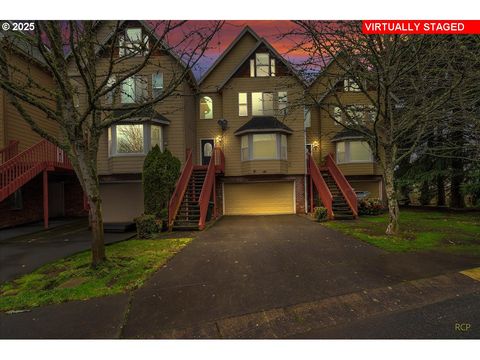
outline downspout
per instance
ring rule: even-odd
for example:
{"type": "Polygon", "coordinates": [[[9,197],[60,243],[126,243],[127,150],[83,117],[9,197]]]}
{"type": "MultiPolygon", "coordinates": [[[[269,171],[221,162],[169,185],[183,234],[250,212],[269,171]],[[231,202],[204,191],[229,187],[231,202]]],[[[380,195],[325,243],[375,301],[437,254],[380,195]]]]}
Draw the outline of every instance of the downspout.
{"type": "Polygon", "coordinates": [[[308,198],[307,191],[307,165],[306,148],[307,142],[305,118],[305,89],[303,90],[304,108],[303,114],[304,128],[304,149],[303,147],[304,153],[304,195],[305,209],[305,213],[308,213],[308,201],[307,196],[308,198]]]}

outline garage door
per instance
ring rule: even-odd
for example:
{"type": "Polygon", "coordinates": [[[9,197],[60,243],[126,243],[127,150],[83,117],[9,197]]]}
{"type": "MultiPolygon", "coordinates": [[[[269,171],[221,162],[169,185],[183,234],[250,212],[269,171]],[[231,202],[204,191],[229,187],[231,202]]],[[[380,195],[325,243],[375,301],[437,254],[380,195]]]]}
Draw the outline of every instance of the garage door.
{"type": "Polygon", "coordinates": [[[224,211],[225,215],[253,215],[288,214],[295,213],[294,201],[294,182],[273,182],[269,183],[232,184],[224,184],[224,211]]]}

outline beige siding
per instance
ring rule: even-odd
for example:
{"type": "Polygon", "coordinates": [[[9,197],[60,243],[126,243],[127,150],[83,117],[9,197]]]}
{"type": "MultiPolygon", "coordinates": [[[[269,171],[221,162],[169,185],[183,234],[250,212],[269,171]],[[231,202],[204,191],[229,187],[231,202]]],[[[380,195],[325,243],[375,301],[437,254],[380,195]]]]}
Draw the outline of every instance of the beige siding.
{"type": "MultiPolygon", "coordinates": [[[[23,151],[36,143],[42,139],[39,135],[32,130],[30,126],[19,113],[14,106],[10,104],[6,96],[2,103],[2,108],[3,126],[0,132],[1,137],[6,145],[12,140],[19,140],[19,151],[23,151]]],[[[10,53],[8,56],[8,61],[16,64],[16,66],[29,75],[34,81],[47,88],[53,88],[54,84],[53,80],[49,74],[43,69],[19,55],[10,53]]],[[[24,103],[22,103],[29,114],[36,123],[43,129],[54,136],[58,136],[60,132],[58,124],[48,118],[39,110],[35,107],[24,103]]],[[[19,78],[19,81],[25,81],[25,78],[19,78]]]]}
{"type": "Polygon", "coordinates": [[[258,41],[250,34],[246,33],[223,59],[218,63],[214,69],[201,84],[201,88],[202,92],[216,92],[218,87],[235,68],[239,65],[240,61],[244,59],[258,41]]]}
{"type": "Polygon", "coordinates": [[[0,90],[0,149],[4,148],[6,146],[5,137],[5,116],[4,112],[5,108],[4,101],[4,94],[3,90],[0,90]]]}
{"type": "Polygon", "coordinates": [[[362,181],[350,180],[352,181],[349,181],[351,185],[355,191],[367,191],[371,194],[367,197],[374,198],[382,198],[381,187],[381,182],[380,180],[376,181],[372,181],[368,180],[362,181]]]}

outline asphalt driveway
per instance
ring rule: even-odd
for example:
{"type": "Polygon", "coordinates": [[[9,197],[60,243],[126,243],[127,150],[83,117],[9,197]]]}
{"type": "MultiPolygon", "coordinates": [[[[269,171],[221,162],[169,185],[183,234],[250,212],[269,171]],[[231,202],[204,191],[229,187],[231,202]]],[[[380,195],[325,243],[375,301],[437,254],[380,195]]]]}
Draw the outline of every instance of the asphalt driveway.
{"type": "Polygon", "coordinates": [[[148,281],[145,286],[133,293],[128,315],[121,335],[125,337],[156,337],[169,330],[190,327],[217,319],[257,312],[359,291],[365,289],[383,287],[403,281],[431,276],[471,266],[476,264],[468,259],[433,255],[391,254],[326,228],[301,216],[286,215],[281,216],[223,217],[215,226],[199,235],[194,241],[148,281]]]}
{"type": "MultiPolygon", "coordinates": [[[[90,248],[91,234],[88,228],[88,219],[67,222],[52,229],[45,231],[39,231],[31,234],[25,233],[23,227],[5,230],[3,232],[8,233],[9,237],[0,241],[0,283],[14,279],[19,276],[30,272],[47,263],[73,254],[77,252],[86,250],[90,248]],[[13,236],[18,233],[20,236],[13,236]]],[[[135,234],[131,232],[129,233],[105,233],[105,244],[126,240],[135,234]]],[[[28,229],[31,226],[24,226],[28,229]]]]}

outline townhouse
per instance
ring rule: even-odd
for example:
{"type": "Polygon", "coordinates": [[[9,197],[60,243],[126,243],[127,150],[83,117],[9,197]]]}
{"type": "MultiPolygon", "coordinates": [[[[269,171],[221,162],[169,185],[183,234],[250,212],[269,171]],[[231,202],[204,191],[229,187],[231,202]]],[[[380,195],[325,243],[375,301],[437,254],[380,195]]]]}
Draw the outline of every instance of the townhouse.
{"type": "MultiPolygon", "coordinates": [[[[131,119],[126,119],[110,127],[101,137],[98,158],[98,170],[106,228],[121,230],[143,212],[142,168],[145,156],[154,145],[170,150],[182,163],[182,172],[169,205],[169,224],[171,228],[204,228],[207,219],[225,215],[305,214],[321,203],[328,208],[330,218],[357,217],[357,195],[383,198],[383,182],[380,169],[373,159],[369,147],[359,134],[347,130],[339,124],[346,116],[335,103],[335,97],[340,96],[352,106],[352,111],[368,118],[370,109],[352,81],[342,78],[333,61],[327,68],[334,71],[336,84],[332,87],[332,72],[324,70],[312,84],[306,85],[286,60],[264,39],[247,26],[197,82],[192,73],[177,87],[173,95],[131,119]]],[[[119,91],[106,96],[103,100],[106,104],[116,104],[120,113],[121,105],[134,103],[153,96],[164,89],[179,71],[184,70],[184,64],[172,52],[160,50],[151,56],[149,63],[141,72],[120,84],[119,91]]],[[[147,23],[140,21],[124,21],[116,55],[122,57],[132,38],[147,43],[157,39],[147,23]]],[[[112,39],[112,22],[99,22],[97,28],[99,41],[107,45],[112,39]]],[[[98,74],[99,80],[108,73],[108,56],[99,52],[98,74]]],[[[125,68],[142,60],[142,53],[124,60],[125,68]]],[[[81,84],[73,65],[70,74],[73,84],[81,84]]],[[[114,73],[107,81],[112,84],[116,79],[114,73]]],[[[81,96],[77,106],[86,106],[81,96]]]]}
{"type": "MultiPolygon", "coordinates": [[[[17,110],[10,102],[6,93],[0,88],[0,228],[8,227],[43,220],[47,228],[49,218],[83,216],[87,214],[84,208],[82,189],[66,157],[61,150],[40,137],[21,116],[17,110]]],[[[7,33],[1,33],[0,38],[0,44],[4,49],[9,63],[14,64],[15,70],[14,77],[28,85],[28,77],[48,89],[54,89],[54,82],[37,49],[24,42],[17,39],[7,39],[7,33]]],[[[60,135],[59,125],[46,117],[44,113],[32,106],[24,104],[26,110],[31,118],[41,127],[56,137],[60,135]]]]}

